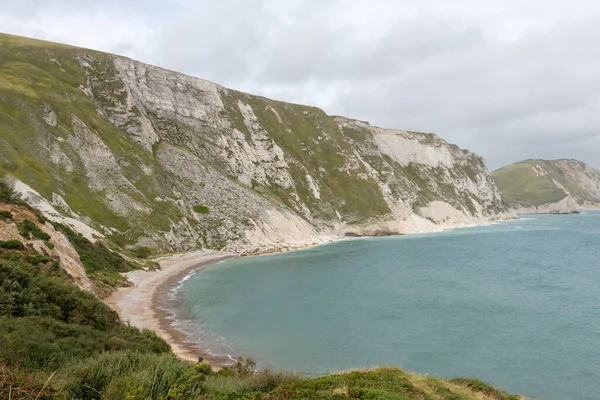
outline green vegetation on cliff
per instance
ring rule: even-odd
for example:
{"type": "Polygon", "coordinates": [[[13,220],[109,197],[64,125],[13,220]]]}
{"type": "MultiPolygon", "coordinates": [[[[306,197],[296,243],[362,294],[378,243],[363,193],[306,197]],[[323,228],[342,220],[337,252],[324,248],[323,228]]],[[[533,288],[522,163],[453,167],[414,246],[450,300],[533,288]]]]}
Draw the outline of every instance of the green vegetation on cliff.
{"type": "Polygon", "coordinates": [[[509,202],[516,205],[535,206],[558,202],[570,194],[576,202],[582,205],[586,203],[591,204],[600,203],[600,171],[580,161],[567,159],[558,160],[526,160],[509,165],[492,172],[492,176],[505,199],[509,202]]]}
{"type": "Polygon", "coordinates": [[[564,198],[565,194],[563,190],[557,187],[550,176],[539,175],[533,167],[539,163],[534,160],[529,160],[513,164],[492,172],[492,176],[505,199],[512,204],[533,205],[539,205],[556,202],[564,198]]]}

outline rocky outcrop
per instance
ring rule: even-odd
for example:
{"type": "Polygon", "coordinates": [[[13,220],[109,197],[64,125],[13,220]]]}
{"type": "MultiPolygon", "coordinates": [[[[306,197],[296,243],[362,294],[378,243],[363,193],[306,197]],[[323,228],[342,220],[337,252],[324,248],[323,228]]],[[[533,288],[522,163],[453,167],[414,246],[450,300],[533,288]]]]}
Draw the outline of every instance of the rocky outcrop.
{"type": "MultiPolygon", "coordinates": [[[[367,123],[343,117],[331,117],[318,108],[280,102],[227,89],[216,84],[121,57],[61,45],[51,51],[62,67],[49,61],[42,45],[28,51],[40,53],[21,61],[45,72],[54,85],[52,90],[33,81],[26,91],[0,91],[3,102],[29,118],[1,118],[0,161],[6,172],[34,192],[51,216],[63,219],[78,231],[77,220],[91,236],[101,236],[121,247],[147,247],[159,252],[214,248],[248,253],[303,246],[346,235],[376,235],[438,230],[512,217],[480,157],[444,141],[438,135],[377,128],[367,123]],[[26,97],[33,91],[35,98],[26,97]]],[[[18,41],[11,40],[5,46],[18,46],[18,41]]]]}

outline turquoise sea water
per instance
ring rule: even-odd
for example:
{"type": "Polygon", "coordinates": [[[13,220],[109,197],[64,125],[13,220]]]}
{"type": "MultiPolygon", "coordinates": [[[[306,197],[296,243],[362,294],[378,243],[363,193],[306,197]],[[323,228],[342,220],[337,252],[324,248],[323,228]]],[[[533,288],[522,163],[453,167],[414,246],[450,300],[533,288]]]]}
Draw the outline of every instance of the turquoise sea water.
{"type": "Polygon", "coordinates": [[[432,234],[344,241],[286,254],[235,259],[196,273],[181,285],[176,294],[185,306],[179,314],[181,328],[193,335],[213,334],[204,343],[215,351],[250,356],[271,368],[317,374],[344,369],[380,365],[396,365],[408,370],[442,377],[473,376],[510,391],[542,399],[600,399],[600,211],[571,216],[524,216],[523,220],[500,223],[490,226],[432,234]]]}

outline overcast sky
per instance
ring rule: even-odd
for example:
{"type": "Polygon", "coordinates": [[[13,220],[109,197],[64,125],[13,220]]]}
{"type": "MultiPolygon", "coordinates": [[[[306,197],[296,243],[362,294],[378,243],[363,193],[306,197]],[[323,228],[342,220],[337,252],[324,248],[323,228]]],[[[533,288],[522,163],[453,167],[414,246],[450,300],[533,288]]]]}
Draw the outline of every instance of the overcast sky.
{"type": "Polygon", "coordinates": [[[363,0],[231,0],[199,1],[185,0],[157,1],[0,0],[0,31],[61,42],[116,53],[220,83],[228,87],[281,100],[318,106],[332,114],[364,119],[377,126],[437,133],[447,140],[485,156],[490,170],[526,158],[578,158],[600,168],[600,2],[591,0],[363,0]]]}

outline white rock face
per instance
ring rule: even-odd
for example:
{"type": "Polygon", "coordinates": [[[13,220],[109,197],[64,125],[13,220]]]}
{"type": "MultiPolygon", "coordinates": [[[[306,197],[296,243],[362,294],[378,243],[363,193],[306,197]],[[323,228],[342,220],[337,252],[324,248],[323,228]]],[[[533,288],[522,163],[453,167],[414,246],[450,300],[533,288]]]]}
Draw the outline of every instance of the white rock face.
{"type": "Polygon", "coordinates": [[[581,212],[581,207],[577,203],[570,194],[558,202],[544,204],[539,206],[526,207],[522,207],[516,210],[518,213],[531,214],[573,214],[581,212]]]}
{"type": "Polygon", "coordinates": [[[68,207],[62,198],[57,195],[52,199],[56,198],[55,204],[63,209],[61,213],[49,202],[45,199],[36,191],[26,184],[15,178],[9,178],[9,182],[15,192],[19,194],[22,200],[31,206],[41,211],[44,216],[49,220],[64,224],[79,233],[92,242],[104,237],[101,233],[95,230],[82,222],[85,218],[74,213],[69,208],[68,211],[72,216],[65,216],[66,211],[64,207],[68,207]]]}
{"type": "MultiPolygon", "coordinates": [[[[469,219],[464,213],[458,210],[447,203],[439,201],[434,201],[419,210],[419,214],[437,224],[449,222],[468,223],[469,219]]],[[[474,222],[471,218],[471,222],[474,222]]]]}
{"type": "Polygon", "coordinates": [[[453,165],[455,156],[451,152],[447,143],[437,136],[433,134],[412,133],[404,131],[399,131],[377,128],[373,128],[372,130],[376,142],[381,153],[389,156],[400,165],[405,166],[411,163],[415,163],[433,167],[443,166],[450,169],[453,165]]]}
{"type": "Polygon", "coordinates": [[[44,115],[44,119],[46,123],[47,124],[53,127],[55,127],[57,123],[57,118],[56,114],[52,108],[46,104],[45,103],[43,107],[44,115]]]}

